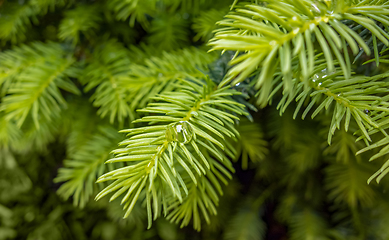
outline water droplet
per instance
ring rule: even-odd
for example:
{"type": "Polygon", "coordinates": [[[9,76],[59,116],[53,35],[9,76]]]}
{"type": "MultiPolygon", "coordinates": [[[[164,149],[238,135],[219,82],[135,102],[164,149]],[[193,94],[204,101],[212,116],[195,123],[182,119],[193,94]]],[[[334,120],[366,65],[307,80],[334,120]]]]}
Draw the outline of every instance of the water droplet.
{"type": "Polygon", "coordinates": [[[366,115],[370,115],[372,113],[367,109],[365,109],[364,112],[366,115]]]}
{"type": "Polygon", "coordinates": [[[192,140],[194,132],[189,122],[185,121],[181,121],[169,126],[166,131],[166,137],[168,141],[173,141],[185,144],[189,143],[192,140]]]}
{"type": "Polygon", "coordinates": [[[302,22],[301,21],[298,17],[294,16],[288,20],[289,24],[293,27],[298,27],[302,26],[302,22]]]}
{"type": "Polygon", "coordinates": [[[325,12],[326,14],[328,10],[331,10],[331,4],[326,3],[322,1],[313,1],[315,2],[311,4],[311,8],[310,10],[313,14],[318,15],[323,15],[325,12]]]}
{"type": "Polygon", "coordinates": [[[191,116],[197,117],[198,115],[199,114],[195,111],[193,111],[189,114],[191,114],[191,116]]]}
{"type": "Polygon", "coordinates": [[[314,84],[311,86],[315,87],[323,85],[322,84],[323,79],[335,73],[335,71],[331,72],[326,69],[323,69],[323,70],[313,75],[313,77],[311,81],[314,84]]]}
{"type": "Polygon", "coordinates": [[[273,40],[269,42],[269,45],[273,46],[277,45],[277,41],[273,40]]]}
{"type": "Polygon", "coordinates": [[[239,83],[238,83],[234,86],[239,86],[241,84],[239,83]]]}
{"type": "Polygon", "coordinates": [[[321,14],[321,12],[319,8],[316,4],[311,4],[312,10],[311,8],[311,12],[318,14],[321,14]]]}
{"type": "Polygon", "coordinates": [[[154,162],[152,161],[151,160],[145,168],[147,173],[150,173],[151,170],[154,165],[154,162]]]}
{"type": "Polygon", "coordinates": [[[319,73],[316,74],[315,73],[311,81],[312,84],[310,85],[313,87],[317,87],[322,85],[321,79],[324,77],[319,73]]]}
{"type": "MultiPolygon", "coordinates": [[[[318,24],[322,21],[322,17],[315,17],[315,21],[317,25],[318,24]]],[[[316,25],[315,24],[315,26],[316,26],[316,25]]],[[[313,30],[313,29],[312,28],[312,30],[313,30]]]]}

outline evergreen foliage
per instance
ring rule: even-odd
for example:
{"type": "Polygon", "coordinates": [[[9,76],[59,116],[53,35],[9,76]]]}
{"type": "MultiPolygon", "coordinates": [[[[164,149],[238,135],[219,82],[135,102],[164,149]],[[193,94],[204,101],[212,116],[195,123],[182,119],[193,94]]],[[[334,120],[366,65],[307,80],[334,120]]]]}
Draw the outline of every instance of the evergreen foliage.
{"type": "Polygon", "coordinates": [[[388,213],[387,194],[389,166],[389,109],[388,85],[389,3],[383,0],[269,0],[235,1],[215,0],[130,0],[74,1],[33,0],[11,1],[0,1],[0,229],[0,239],[223,239],[227,240],[294,239],[388,239],[388,213]]]}
{"type": "Polygon", "coordinates": [[[222,151],[233,154],[234,148],[223,143],[226,137],[236,139],[238,134],[233,126],[234,120],[238,118],[232,114],[244,114],[244,105],[235,102],[229,96],[239,93],[225,88],[214,90],[215,86],[210,80],[201,82],[192,77],[193,83],[185,81],[180,92],[174,92],[158,95],[154,99],[158,101],[139,111],[152,114],[135,121],[149,123],[149,126],[124,130],[131,137],[119,144],[127,147],[112,151],[117,156],[106,163],[125,162],[133,163],[125,167],[107,173],[100,177],[97,182],[114,181],[96,196],[97,200],[111,192],[116,191],[110,201],[125,193],[122,202],[126,211],[125,218],[129,215],[143,189],[146,189],[147,210],[150,222],[153,210],[155,220],[163,210],[168,219],[178,222],[182,220],[181,226],[186,226],[193,215],[194,228],[200,230],[201,226],[199,211],[203,214],[205,219],[209,222],[209,211],[215,215],[219,198],[216,193],[222,194],[220,182],[227,183],[226,177],[231,178],[229,171],[233,170],[231,164],[222,151]],[[166,116],[152,115],[162,113],[166,116]]]}
{"type": "Polygon", "coordinates": [[[92,6],[84,5],[80,5],[74,9],[67,11],[59,26],[59,30],[58,35],[59,39],[64,40],[71,40],[75,44],[79,43],[79,38],[81,33],[86,37],[92,37],[93,31],[98,29],[99,23],[101,19],[99,15],[99,5],[92,6]]]}

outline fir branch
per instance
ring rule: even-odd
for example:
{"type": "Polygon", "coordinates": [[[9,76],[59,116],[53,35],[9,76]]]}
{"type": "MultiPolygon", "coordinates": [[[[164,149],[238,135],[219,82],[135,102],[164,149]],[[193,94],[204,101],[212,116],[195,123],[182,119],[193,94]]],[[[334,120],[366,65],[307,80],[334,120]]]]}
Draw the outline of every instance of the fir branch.
{"type": "MultiPolygon", "coordinates": [[[[371,161],[385,155],[389,152],[385,147],[389,142],[386,131],[389,126],[388,121],[389,114],[388,105],[389,107],[388,97],[384,95],[389,91],[387,82],[382,80],[388,76],[387,72],[370,77],[353,75],[348,79],[343,75],[343,71],[338,68],[334,72],[329,72],[324,61],[318,56],[315,62],[317,66],[313,72],[316,72],[308,83],[304,82],[297,78],[292,80],[296,87],[292,94],[285,92],[281,100],[278,104],[277,108],[282,114],[293,100],[298,101],[293,117],[296,118],[298,113],[308,101],[309,102],[302,115],[303,120],[313,110],[311,117],[315,117],[324,110],[332,113],[332,118],[329,124],[328,139],[330,145],[336,129],[340,129],[343,121],[346,133],[353,118],[359,129],[354,132],[361,136],[357,140],[363,139],[367,146],[355,154],[360,154],[369,150],[382,147],[381,151],[370,158],[371,161]],[[370,145],[372,135],[383,132],[384,136],[383,139],[370,145]]],[[[388,164],[386,164],[370,178],[368,182],[377,177],[378,183],[389,171],[388,164]]],[[[272,84],[278,86],[268,95],[272,96],[286,84],[279,76],[272,84]]],[[[353,145],[356,143],[348,143],[353,145]]]]}
{"type": "Polygon", "coordinates": [[[228,240],[238,239],[243,240],[259,240],[264,239],[266,227],[263,221],[260,216],[260,209],[264,203],[271,195],[277,187],[274,183],[273,185],[262,191],[260,195],[254,198],[248,198],[247,201],[240,206],[237,213],[230,219],[228,226],[223,239],[228,240]]]}
{"type": "Polygon", "coordinates": [[[75,46],[78,43],[80,38],[80,33],[90,38],[93,34],[99,27],[101,19],[100,12],[100,6],[96,4],[94,5],[78,5],[75,9],[67,11],[59,26],[59,31],[58,35],[61,40],[68,40],[72,41],[75,46]]]}
{"type": "Polygon", "coordinates": [[[258,211],[254,211],[251,209],[241,209],[238,213],[233,216],[227,228],[223,240],[260,240],[264,239],[265,232],[266,226],[262,219],[260,217],[258,211]]]}
{"type": "Polygon", "coordinates": [[[107,2],[107,7],[116,14],[116,20],[125,20],[129,19],[130,26],[134,27],[135,21],[136,21],[142,24],[146,29],[149,25],[149,21],[148,23],[147,15],[154,15],[156,11],[156,5],[159,0],[129,0],[125,1],[119,0],[112,0],[107,2]]]}
{"type": "MultiPolygon", "coordinates": [[[[323,151],[323,155],[327,157],[334,157],[336,161],[341,163],[346,164],[352,161],[362,162],[362,159],[360,155],[355,156],[358,151],[364,147],[363,142],[357,142],[357,137],[353,133],[357,132],[358,127],[352,121],[349,131],[345,132],[344,124],[342,124],[340,130],[335,133],[332,139],[332,144],[326,147],[327,148],[323,151]]],[[[330,124],[330,119],[323,124],[328,125],[330,124]]]]}
{"type": "Polygon", "coordinates": [[[307,138],[303,140],[296,140],[294,143],[293,151],[285,156],[286,164],[290,165],[290,169],[293,169],[293,174],[298,175],[314,169],[320,164],[321,150],[321,138],[317,138],[317,135],[307,132],[307,138]]]}
{"type": "Polygon", "coordinates": [[[16,144],[15,151],[20,153],[29,154],[34,151],[42,153],[46,153],[48,149],[48,144],[54,142],[58,138],[58,134],[61,126],[61,115],[59,114],[57,115],[53,115],[50,119],[42,117],[39,122],[39,128],[37,128],[30,114],[21,128],[21,130],[23,133],[22,137],[16,144]]]}
{"type": "Polygon", "coordinates": [[[193,13],[195,14],[199,12],[206,3],[208,1],[204,0],[169,0],[171,1],[166,1],[171,5],[169,6],[173,9],[181,10],[182,12],[193,13]]]}
{"type": "Polygon", "coordinates": [[[182,15],[176,15],[166,14],[161,16],[157,17],[151,21],[151,25],[149,29],[149,36],[147,39],[148,45],[156,46],[160,49],[168,51],[174,49],[178,49],[184,47],[189,41],[189,33],[188,28],[189,22],[182,17],[182,15]]]}
{"type": "Polygon", "coordinates": [[[285,112],[281,112],[274,110],[269,113],[269,119],[265,129],[269,129],[268,133],[272,140],[270,143],[272,147],[278,150],[284,149],[285,150],[289,150],[293,148],[295,139],[297,139],[300,135],[300,130],[302,127],[299,120],[293,120],[293,113],[291,109],[286,109],[285,112]]]}
{"type": "Polygon", "coordinates": [[[130,95],[135,101],[131,101],[131,108],[135,109],[137,108],[144,107],[151,97],[155,96],[156,94],[171,91],[174,89],[180,88],[177,79],[184,78],[188,76],[193,77],[202,77],[203,75],[200,71],[206,71],[209,63],[213,62],[215,58],[215,55],[210,55],[201,49],[193,48],[188,48],[172,52],[162,52],[161,57],[151,57],[144,60],[144,64],[135,64],[130,66],[130,76],[128,80],[123,82],[121,86],[131,90],[130,95]]]}
{"type": "MultiPolygon", "coordinates": [[[[17,80],[18,76],[23,70],[36,64],[44,62],[46,58],[54,58],[58,52],[52,51],[46,51],[45,46],[47,45],[40,43],[32,43],[31,46],[27,45],[22,45],[18,47],[13,48],[12,51],[5,51],[0,54],[0,63],[1,61],[0,70],[1,73],[0,78],[0,84],[2,84],[1,93],[1,97],[8,93],[7,92],[12,84],[17,80]],[[31,51],[30,49],[31,47],[35,49],[40,49],[37,51],[31,51]]],[[[55,44],[51,43],[46,46],[54,46],[55,44]]]]}
{"type": "Polygon", "coordinates": [[[19,127],[23,124],[27,116],[31,115],[33,122],[38,129],[42,118],[49,119],[54,116],[57,116],[66,103],[60,91],[62,89],[75,94],[80,94],[79,90],[69,78],[76,76],[78,72],[74,65],[75,61],[59,44],[51,43],[46,44],[40,43],[36,43],[29,46],[23,46],[7,52],[2,56],[2,61],[9,67],[3,67],[3,81],[12,81],[7,92],[9,94],[4,97],[0,107],[0,111],[3,111],[7,120],[15,119],[19,127]],[[19,66],[22,64],[27,67],[19,66]]]}
{"type": "Polygon", "coordinates": [[[113,150],[117,144],[114,143],[121,139],[121,135],[117,133],[116,129],[108,126],[101,126],[92,137],[86,140],[86,142],[75,151],[69,155],[67,160],[64,160],[64,167],[58,170],[58,175],[54,180],[54,182],[64,182],[58,190],[58,194],[62,196],[65,200],[72,196],[73,196],[73,203],[83,208],[88,201],[92,194],[94,194],[96,187],[95,182],[98,176],[102,175],[106,169],[104,162],[110,157],[109,152],[113,150]]]}
{"type": "Polygon", "coordinates": [[[87,100],[81,97],[68,102],[68,108],[63,112],[60,126],[60,131],[59,135],[66,140],[66,159],[53,182],[63,182],[57,192],[62,198],[67,199],[73,196],[73,203],[77,206],[83,207],[89,202],[91,194],[95,194],[97,189],[101,189],[99,185],[95,185],[96,178],[107,170],[103,163],[109,158],[113,156],[108,153],[116,147],[116,142],[123,139],[121,135],[117,133],[117,130],[99,118],[96,118],[96,111],[87,100]],[[82,118],[80,118],[80,112],[82,112],[82,118]]]}
{"type": "Polygon", "coordinates": [[[227,181],[225,177],[232,179],[231,174],[225,170],[228,169],[233,170],[231,163],[226,157],[222,162],[223,166],[210,156],[208,156],[204,153],[209,161],[210,169],[205,169],[205,173],[204,176],[196,176],[196,183],[186,176],[183,176],[186,187],[188,190],[187,196],[181,201],[176,198],[168,201],[169,207],[167,207],[167,214],[166,219],[177,224],[181,221],[181,228],[188,225],[193,221],[193,228],[200,232],[201,228],[201,215],[203,216],[207,224],[211,224],[209,216],[217,214],[217,207],[219,203],[219,198],[217,194],[223,195],[221,184],[218,182],[222,182],[227,185],[227,181]]]}
{"type": "MultiPolygon", "coordinates": [[[[372,110],[369,114],[373,120],[377,123],[378,127],[373,129],[369,129],[368,134],[375,136],[377,140],[370,145],[367,141],[367,146],[360,150],[356,154],[358,155],[370,151],[375,151],[372,157],[370,157],[369,162],[386,156],[389,152],[389,139],[387,131],[388,131],[389,126],[388,122],[389,114],[387,111],[372,110]]],[[[389,165],[389,161],[386,161],[379,170],[374,173],[368,180],[368,184],[375,178],[378,184],[382,179],[384,177],[388,174],[389,170],[388,165],[389,165]]],[[[356,141],[363,139],[366,144],[366,137],[362,135],[356,141]]],[[[383,101],[387,101],[389,98],[387,95],[383,97],[383,101]]]]}
{"type": "MultiPolygon", "coordinates": [[[[233,137],[238,134],[233,125],[235,119],[239,119],[233,114],[248,114],[243,110],[243,106],[231,100],[230,96],[238,93],[227,88],[215,89],[213,84],[209,79],[205,83],[192,77],[190,81],[183,81],[185,88],[180,92],[172,92],[155,98],[158,102],[149,104],[149,106],[141,111],[152,114],[134,122],[147,122],[152,125],[122,131],[129,133],[130,138],[122,142],[127,147],[112,151],[117,156],[106,163],[127,162],[128,166],[114,170],[100,177],[97,182],[114,180],[114,182],[99,193],[95,199],[99,199],[110,193],[115,192],[111,199],[112,200],[125,193],[122,202],[126,211],[125,217],[128,216],[140,196],[146,197],[150,228],[153,211],[155,220],[159,215],[163,206],[165,217],[168,210],[174,209],[170,215],[173,222],[183,219],[183,225],[188,225],[191,212],[197,211],[200,207],[205,218],[207,218],[206,210],[215,205],[218,200],[214,187],[221,195],[220,181],[227,183],[225,178],[220,173],[230,176],[226,167],[231,166],[221,149],[228,150],[223,143],[225,137],[233,137]],[[199,204],[197,208],[187,207],[190,202],[199,204]],[[196,202],[196,198],[201,201],[196,202]],[[221,165],[220,160],[225,166],[221,165]],[[207,199],[212,198],[211,202],[207,199]]],[[[197,215],[194,228],[199,229],[199,219],[197,215]]]]}
{"type": "Polygon", "coordinates": [[[325,187],[330,191],[328,197],[336,203],[339,204],[348,204],[351,208],[355,208],[360,205],[365,206],[371,206],[373,203],[376,196],[375,192],[372,187],[366,184],[366,182],[370,175],[370,171],[369,170],[370,166],[365,164],[358,164],[358,165],[354,162],[350,162],[347,164],[332,164],[325,168],[326,175],[325,182],[325,187]]]}
{"type": "Polygon", "coordinates": [[[67,4],[71,4],[75,1],[73,0],[30,0],[29,2],[31,5],[36,7],[40,9],[40,13],[42,14],[46,14],[49,11],[54,11],[56,7],[61,7],[67,4]]]}
{"type": "Polygon", "coordinates": [[[109,40],[97,46],[89,63],[86,67],[81,76],[81,82],[86,85],[84,91],[88,92],[94,88],[97,88],[91,98],[94,106],[99,107],[98,114],[103,117],[110,113],[109,119],[112,123],[117,117],[120,123],[121,122],[130,115],[133,120],[132,112],[126,100],[126,92],[125,88],[120,87],[118,83],[124,79],[128,78],[129,71],[128,67],[131,63],[128,49],[124,48],[124,46],[115,40],[109,40]]]}
{"type": "Polygon", "coordinates": [[[214,56],[206,54],[206,52],[195,48],[190,48],[168,53],[163,51],[160,57],[148,57],[148,53],[141,53],[142,51],[132,49],[130,52],[119,43],[112,40],[103,44],[96,49],[94,56],[90,63],[85,70],[81,81],[86,84],[85,91],[89,91],[94,88],[97,87],[91,99],[95,107],[100,107],[97,113],[103,117],[108,115],[111,122],[117,120],[121,123],[126,119],[134,120],[136,115],[135,110],[146,105],[150,98],[157,94],[179,88],[177,79],[189,76],[196,77],[203,76],[198,69],[206,70],[207,64],[214,60],[214,56]],[[141,56],[136,62],[132,61],[132,56],[141,56]]]}
{"type": "Polygon", "coordinates": [[[54,11],[56,7],[62,7],[68,4],[72,4],[73,0],[33,0],[25,2],[18,2],[6,1],[2,4],[0,12],[1,16],[0,25],[1,32],[0,33],[0,39],[4,40],[4,43],[9,41],[13,44],[25,41],[28,36],[27,32],[33,27],[31,26],[38,24],[38,17],[43,14],[45,14],[49,11],[54,11]]]}
{"type": "Polygon", "coordinates": [[[241,158],[242,169],[247,169],[249,165],[249,160],[254,163],[260,162],[260,161],[265,159],[266,155],[269,153],[267,141],[264,138],[264,134],[259,124],[246,120],[242,120],[237,127],[240,136],[238,144],[232,142],[233,140],[231,139],[231,144],[236,146],[230,148],[234,149],[235,154],[234,159],[236,161],[241,158]]]}
{"type": "Polygon", "coordinates": [[[101,127],[99,126],[106,126],[109,124],[107,122],[97,117],[96,116],[96,110],[85,98],[81,97],[76,97],[78,98],[69,99],[67,109],[63,112],[61,120],[61,127],[60,136],[66,139],[66,156],[72,156],[82,148],[98,131],[101,127]],[[81,119],[79,112],[82,112],[83,117],[81,119]]]}
{"type": "Polygon", "coordinates": [[[217,27],[216,23],[221,20],[222,20],[228,11],[228,7],[224,9],[213,9],[206,11],[201,12],[194,20],[194,24],[192,25],[192,29],[197,33],[195,37],[194,36],[194,41],[197,41],[201,39],[201,40],[206,42],[214,36],[214,31],[217,27]]]}
{"type": "Polygon", "coordinates": [[[328,231],[329,230],[327,224],[323,218],[315,212],[310,209],[306,209],[301,212],[294,215],[290,222],[291,234],[291,240],[309,239],[328,240],[330,239],[328,231]]]}
{"type": "MultiPolygon", "coordinates": [[[[351,117],[355,120],[367,144],[371,139],[368,131],[379,127],[378,122],[382,116],[378,119],[373,119],[369,111],[375,111],[384,114],[389,111],[386,106],[389,104],[385,97],[379,96],[388,92],[387,83],[380,80],[386,77],[387,73],[371,77],[359,76],[354,76],[348,79],[342,75],[343,71],[335,72],[328,72],[323,63],[318,69],[308,86],[303,82],[298,83],[295,91],[292,96],[286,92],[277,107],[283,112],[294,98],[298,103],[293,117],[295,118],[306,100],[310,98],[309,104],[305,109],[302,115],[303,120],[311,110],[313,110],[315,105],[320,104],[314,111],[311,116],[313,118],[319,114],[322,110],[331,108],[332,114],[332,119],[329,127],[328,138],[328,143],[331,144],[332,137],[336,129],[340,129],[340,126],[343,119],[345,120],[345,130],[348,131],[351,117]]],[[[279,84],[282,86],[283,82],[279,84]]]]}
{"type": "MultiPolygon", "coordinates": [[[[377,129],[373,129],[370,133],[371,134],[382,133],[383,137],[379,140],[372,144],[367,146],[364,148],[358,151],[357,154],[361,154],[367,151],[378,149],[380,149],[379,151],[374,153],[374,155],[370,157],[369,161],[372,161],[380,158],[386,156],[389,152],[389,138],[387,132],[387,126],[383,127],[381,127],[377,129]]],[[[389,173],[389,160],[386,160],[386,161],[379,170],[374,173],[367,181],[369,184],[375,178],[378,184],[382,179],[384,177],[389,173]]]]}
{"type": "Polygon", "coordinates": [[[363,48],[366,53],[370,55],[370,50],[363,40],[357,33],[342,22],[344,20],[350,20],[365,27],[380,41],[387,44],[389,35],[375,24],[374,19],[387,27],[385,19],[389,13],[384,2],[371,3],[366,1],[349,5],[344,1],[317,3],[309,1],[266,1],[266,4],[253,4],[240,8],[228,15],[226,19],[220,22],[225,28],[218,30],[216,36],[210,43],[214,50],[231,50],[236,51],[237,57],[231,61],[234,66],[228,73],[225,79],[221,84],[222,86],[230,82],[234,84],[241,82],[252,74],[256,68],[261,66],[262,70],[256,82],[256,88],[261,88],[266,82],[271,81],[278,65],[282,73],[285,91],[292,92],[292,60],[295,56],[300,63],[299,70],[304,81],[308,81],[308,79],[314,71],[314,62],[315,48],[312,42],[314,38],[323,52],[326,60],[328,70],[332,72],[335,68],[334,55],[339,63],[347,80],[350,76],[351,71],[347,48],[349,46],[355,55],[359,52],[359,47],[363,48]],[[242,54],[238,56],[239,52],[247,52],[242,54]]]}
{"type": "Polygon", "coordinates": [[[1,13],[0,27],[1,31],[0,32],[0,39],[7,41],[11,41],[13,44],[26,40],[26,34],[27,30],[31,27],[32,23],[37,21],[36,15],[37,15],[40,9],[35,8],[30,5],[26,4],[20,4],[16,2],[11,3],[7,1],[1,8],[0,15],[1,13]]]}

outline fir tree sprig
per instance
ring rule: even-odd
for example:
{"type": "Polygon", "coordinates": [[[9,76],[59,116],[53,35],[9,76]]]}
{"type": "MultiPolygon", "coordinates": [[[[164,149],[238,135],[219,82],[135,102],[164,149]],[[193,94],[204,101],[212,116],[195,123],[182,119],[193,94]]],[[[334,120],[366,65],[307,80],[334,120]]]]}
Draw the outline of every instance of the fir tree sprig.
{"type": "Polygon", "coordinates": [[[81,146],[75,151],[68,156],[68,159],[64,160],[64,167],[59,169],[58,175],[54,180],[54,182],[64,182],[58,190],[58,194],[67,199],[72,196],[74,204],[83,208],[97,188],[95,184],[96,179],[106,171],[106,167],[104,163],[110,156],[109,152],[115,148],[116,142],[122,139],[121,134],[118,134],[116,129],[109,126],[100,126],[97,132],[93,135],[81,146]]]}
{"type": "Polygon", "coordinates": [[[108,40],[97,47],[92,58],[86,67],[80,80],[85,84],[85,91],[88,92],[95,88],[95,91],[91,98],[95,107],[99,107],[98,114],[102,117],[108,116],[112,124],[116,119],[120,124],[126,119],[134,120],[136,117],[136,109],[144,107],[155,95],[167,91],[171,91],[179,88],[178,78],[182,78],[187,76],[198,77],[202,76],[200,70],[205,71],[208,64],[214,60],[215,55],[210,55],[201,49],[191,48],[184,49],[171,52],[162,52],[159,57],[156,56],[152,57],[141,49],[134,47],[130,50],[126,48],[120,43],[115,40],[108,40]]]}
{"type": "Polygon", "coordinates": [[[89,5],[80,5],[73,9],[66,12],[64,17],[60,23],[58,37],[62,40],[70,40],[75,46],[79,42],[80,34],[82,34],[90,39],[92,36],[96,37],[94,33],[99,27],[100,23],[102,19],[100,15],[101,11],[101,6],[96,4],[91,6],[89,5]]]}
{"type": "Polygon", "coordinates": [[[247,114],[244,110],[244,106],[231,100],[230,96],[239,93],[227,88],[216,89],[213,83],[209,79],[205,82],[191,77],[189,81],[183,81],[184,86],[180,92],[173,92],[156,97],[157,103],[150,103],[148,107],[140,111],[151,114],[135,121],[149,123],[149,126],[123,130],[131,136],[120,144],[125,146],[112,152],[117,156],[106,163],[127,162],[129,166],[120,168],[105,174],[99,178],[97,182],[114,181],[97,195],[95,199],[99,199],[110,193],[115,192],[111,199],[112,200],[125,193],[122,202],[126,211],[125,217],[128,216],[140,196],[146,199],[150,228],[153,211],[155,220],[161,213],[164,208],[164,215],[173,221],[183,221],[182,226],[187,225],[193,213],[194,221],[194,227],[199,230],[201,226],[199,215],[200,210],[208,222],[208,211],[215,214],[215,206],[218,201],[217,192],[222,195],[220,182],[227,184],[224,174],[230,178],[231,164],[225,154],[233,154],[224,143],[226,137],[235,138],[238,134],[233,125],[235,120],[240,119],[235,114],[247,114]]]}
{"type": "Polygon", "coordinates": [[[10,42],[15,43],[26,40],[26,33],[29,27],[31,27],[33,21],[37,21],[36,15],[38,14],[38,9],[34,8],[29,5],[22,5],[16,2],[10,2],[6,1],[8,2],[2,3],[6,6],[2,6],[0,13],[2,16],[0,23],[0,39],[7,41],[12,41],[10,42]]]}
{"type": "Polygon", "coordinates": [[[107,7],[116,14],[116,19],[121,20],[125,20],[129,19],[130,26],[134,26],[136,21],[142,23],[144,27],[148,28],[149,24],[147,17],[147,15],[154,15],[156,11],[156,6],[157,0],[144,0],[146,1],[134,0],[125,1],[117,0],[107,1],[107,7]]]}
{"type": "Polygon", "coordinates": [[[79,90],[70,78],[77,76],[79,72],[76,66],[76,60],[60,44],[54,43],[48,43],[46,44],[37,42],[30,45],[25,45],[8,51],[1,55],[1,81],[6,88],[2,90],[7,90],[2,94],[7,94],[2,100],[0,111],[4,112],[6,120],[15,120],[20,128],[29,115],[38,129],[39,127],[40,118],[45,118],[49,120],[54,116],[58,116],[62,108],[66,107],[66,102],[59,89],[67,91],[74,94],[80,94],[79,90]]]}
{"type": "Polygon", "coordinates": [[[328,1],[324,2],[304,1],[286,1],[267,1],[256,4],[250,4],[244,7],[240,7],[226,16],[226,19],[218,23],[225,27],[218,30],[214,38],[210,43],[212,49],[229,50],[236,51],[236,58],[230,62],[234,66],[228,73],[222,85],[229,83],[236,84],[246,79],[260,66],[261,70],[256,81],[256,88],[260,88],[267,82],[272,80],[278,65],[280,69],[285,83],[284,87],[286,91],[292,91],[292,59],[297,57],[299,64],[299,70],[303,79],[307,81],[314,71],[315,49],[321,49],[326,59],[327,68],[331,73],[335,68],[334,56],[342,68],[344,76],[348,79],[351,73],[350,60],[347,49],[350,48],[354,54],[359,53],[359,48],[363,49],[365,53],[370,54],[370,49],[356,31],[343,22],[349,20],[358,24],[369,30],[376,40],[387,45],[389,35],[373,21],[380,22],[383,26],[388,27],[386,18],[389,14],[384,1],[373,2],[367,1],[356,1],[351,3],[344,1],[328,1]]]}
{"type": "Polygon", "coordinates": [[[222,20],[228,11],[228,10],[229,9],[226,8],[222,9],[213,9],[203,12],[199,13],[201,14],[195,18],[194,23],[191,28],[197,33],[194,39],[196,41],[200,39],[204,40],[206,42],[212,38],[214,34],[213,32],[217,27],[216,23],[221,20],[222,20]]]}

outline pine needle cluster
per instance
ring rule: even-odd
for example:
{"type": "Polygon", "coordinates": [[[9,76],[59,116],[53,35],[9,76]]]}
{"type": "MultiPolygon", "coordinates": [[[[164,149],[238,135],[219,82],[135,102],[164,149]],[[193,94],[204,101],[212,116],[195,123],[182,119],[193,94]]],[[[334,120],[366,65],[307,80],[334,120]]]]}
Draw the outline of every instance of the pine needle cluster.
{"type": "Polygon", "coordinates": [[[197,239],[253,240],[268,239],[387,239],[388,212],[387,195],[389,164],[389,85],[388,80],[389,2],[382,0],[254,0],[250,1],[160,0],[106,0],[102,1],[44,0],[6,1],[0,1],[0,168],[0,239],[197,239]]]}

